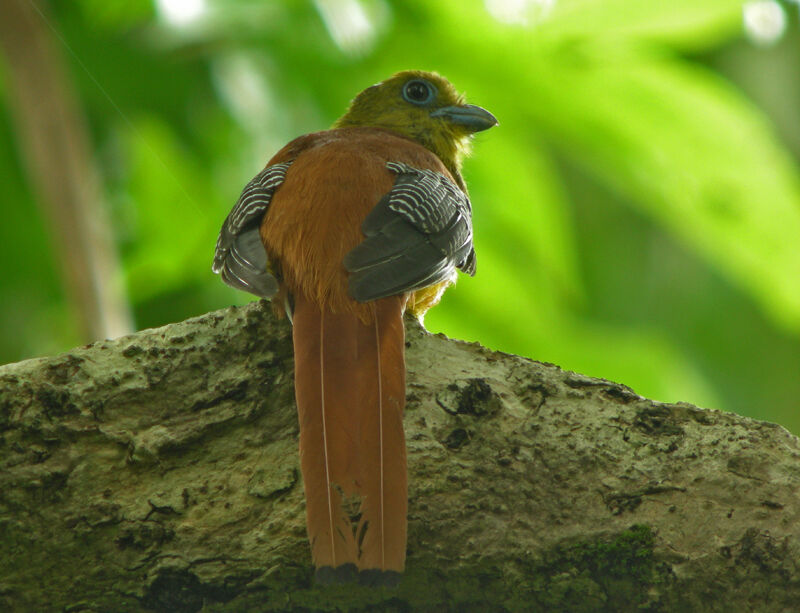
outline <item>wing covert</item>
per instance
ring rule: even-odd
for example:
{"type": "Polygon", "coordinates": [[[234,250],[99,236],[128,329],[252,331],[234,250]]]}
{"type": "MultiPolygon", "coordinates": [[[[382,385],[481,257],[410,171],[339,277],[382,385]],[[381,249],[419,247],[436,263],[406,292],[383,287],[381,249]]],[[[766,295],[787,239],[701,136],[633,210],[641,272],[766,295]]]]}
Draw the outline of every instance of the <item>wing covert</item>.
{"type": "Polygon", "coordinates": [[[467,195],[442,174],[431,170],[415,168],[403,163],[389,162],[385,166],[397,175],[393,188],[376,204],[361,226],[366,239],[345,256],[344,265],[349,272],[349,294],[358,301],[365,301],[420,289],[452,278],[457,268],[471,275],[475,273],[475,257],[472,242],[471,206],[467,195]]]}
{"type": "Polygon", "coordinates": [[[236,203],[223,224],[216,245],[212,267],[212,271],[219,274],[224,282],[232,287],[246,291],[262,297],[271,298],[278,290],[277,281],[267,269],[267,256],[259,234],[259,228],[274,193],[283,182],[291,162],[269,165],[252,179],[245,187],[236,203]]]}

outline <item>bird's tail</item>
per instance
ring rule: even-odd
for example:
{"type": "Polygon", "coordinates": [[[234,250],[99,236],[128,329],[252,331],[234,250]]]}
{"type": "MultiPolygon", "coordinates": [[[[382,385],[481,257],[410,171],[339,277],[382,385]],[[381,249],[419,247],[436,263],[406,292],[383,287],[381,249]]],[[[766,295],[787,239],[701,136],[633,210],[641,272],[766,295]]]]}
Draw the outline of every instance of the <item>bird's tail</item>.
{"type": "Polygon", "coordinates": [[[308,532],[318,580],[324,582],[348,581],[358,570],[360,581],[367,583],[392,583],[405,567],[407,498],[406,455],[402,419],[405,397],[403,297],[392,297],[374,301],[370,321],[365,323],[355,313],[333,313],[321,309],[302,295],[295,295],[294,322],[295,385],[300,424],[300,456],[306,495],[308,532]]]}

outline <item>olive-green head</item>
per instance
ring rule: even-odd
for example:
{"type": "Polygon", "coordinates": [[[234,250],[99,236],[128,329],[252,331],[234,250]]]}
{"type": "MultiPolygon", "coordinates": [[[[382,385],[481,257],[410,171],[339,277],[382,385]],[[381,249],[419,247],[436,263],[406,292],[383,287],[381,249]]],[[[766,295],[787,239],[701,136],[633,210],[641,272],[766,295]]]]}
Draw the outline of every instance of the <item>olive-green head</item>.
{"type": "Polygon", "coordinates": [[[497,120],[491,113],[480,107],[467,104],[464,99],[446,79],[435,73],[420,71],[403,71],[382,82],[365,89],[354,98],[347,112],[335,123],[334,127],[368,126],[386,129],[415,140],[435,153],[449,167],[458,171],[463,157],[468,152],[472,134],[497,125],[497,120]]]}

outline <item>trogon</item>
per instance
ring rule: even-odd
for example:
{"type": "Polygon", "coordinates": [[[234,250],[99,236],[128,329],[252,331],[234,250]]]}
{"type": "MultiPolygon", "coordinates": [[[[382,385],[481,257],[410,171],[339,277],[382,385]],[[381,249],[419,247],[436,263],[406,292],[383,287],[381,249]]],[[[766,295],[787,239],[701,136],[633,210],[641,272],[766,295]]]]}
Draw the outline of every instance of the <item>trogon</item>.
{"type": "Polygon", "coordinates": [[[405,401],[404,311],[421,318],[455,279],[457,269],[474,276],[476,264],[470,202],[460,170],[473,134],[498,124],[486,109],[468,104],[445,78],[430,72],[404,71],[359,93],[332,129],[300,136],[281,149],[245,188],[224,223],[217,242],[212,269],[229,285],[269,299],[289,315],[293,325],[296,401],[299,415],[301,468],[306,496],[307,527],[316,579],[324,583],[358,580],[366,584],[393,584],[405,566],[407,522],[406,454],[402,418],[405,401]]]}

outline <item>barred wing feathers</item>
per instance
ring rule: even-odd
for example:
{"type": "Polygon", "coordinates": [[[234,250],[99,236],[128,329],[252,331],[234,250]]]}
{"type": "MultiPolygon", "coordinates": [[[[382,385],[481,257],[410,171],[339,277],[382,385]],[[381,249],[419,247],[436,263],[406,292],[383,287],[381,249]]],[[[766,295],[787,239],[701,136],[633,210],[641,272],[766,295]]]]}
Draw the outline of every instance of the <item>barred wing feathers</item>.
{"type": "Polygon", "coordinates": [[[216,246],[212,267],[212,271],[219,274],[224,282],[230,286],[267,298],[274,296],[278,289],[277,281],[267,269],[267,256],[259,232],[259,228],[274,193],[283,182],[291,162],[269,165],[257,175],[244,188],[237,202],[226,219],[221,229],[216,246]]]}
{"type": "Polygon", "coordinates": [[[467,195],[441,173],[424,169],[418,169],[402,163],[388,162],[385,167],[398,175],[393,187],[377,204],[361,225],[366,239],[346,255],[343,266],[350,272],[349,285],[350,296],[359,301],[367,301],[427,287],[451,278],[457,268],[471,275],[475,273],[475,256],[472,243],[471,207],[467,195]]]}

